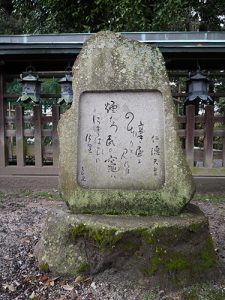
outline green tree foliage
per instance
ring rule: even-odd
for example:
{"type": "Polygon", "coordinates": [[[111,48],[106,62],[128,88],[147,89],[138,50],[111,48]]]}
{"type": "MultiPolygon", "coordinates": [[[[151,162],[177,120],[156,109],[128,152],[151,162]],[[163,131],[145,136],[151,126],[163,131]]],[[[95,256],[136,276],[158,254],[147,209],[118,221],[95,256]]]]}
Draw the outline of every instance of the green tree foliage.
{"type": "Polygon", "coordinates": [[[201,31],[218,30],[222,30],[225,22],[225,9],[224,0],[162,0],[158,0],[154,8],[154,13],[155,17],[152,23],[153,29],[160,30],[178,30],[193,31],[197,30],[201,31]]]}
{"type": "Polygon", "coordinates": [[[3,34],[18,34],[22,32],[23,30],[22,22],[21,18],[18,18],[18,16],[14,15],[14,11],[13,13],[14,8],[11,0],[0,0],[0,33],[3,34]]]}
{"type": "Polygon", "coordinates": [[[100,30],[126,31],[175,30],[222,30],[224,22],[225,10],[224,0],[91,0],[62,0],[0,0],[0,33],[50,33],[73,32],[96,32],[100,30]]]}
{"type": "Polygon", "coordinates": [[[176,30],[180,31],[187,30],[192,30],[191,26],[192,22],[195,19],[195,15],[192,16],[192,5],[190,5],[190,1],[186,0],[169,0],[165,1],[161,0],[158,0],[155,6],[154,7],[154,18],[152,24],[153,29],[158,30],[176,30]]]}
{"type": "Polygon", "coordinates": [[[196,1],[196,11],[197,11],[201,21],[200,24],[199,29],[202,30],[220,30],[225,24],[225,4],[224,0],[198,0],[200,1],[196,1]]]}
{"type": "Polygon", "coordinates": [[[37,1],[33,0],[12,0],[14,8],[14,14],[18,14],[24,21],[24,25],[23,32],[30,32],[95,32],[101,30],[127,31],[144,30],[150,30],[153,10],[155,0],[92,0],[78,0],[74,1],[68,0],[41,0],[37,1]]]}

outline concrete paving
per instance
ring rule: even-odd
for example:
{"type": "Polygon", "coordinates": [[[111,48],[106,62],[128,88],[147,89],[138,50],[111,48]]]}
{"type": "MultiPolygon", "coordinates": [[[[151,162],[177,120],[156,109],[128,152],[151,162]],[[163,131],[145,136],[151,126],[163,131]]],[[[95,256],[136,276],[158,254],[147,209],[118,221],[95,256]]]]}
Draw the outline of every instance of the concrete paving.
{"type": "Polygon", "coordinates": [[[197,192],[202,193],[224,193],[225,195],[225,177],[195,177],[196,187],[197,192]]]}
{"type": "MultiPolygon", "coordinates": [[[[58,176],[0,176],[0,191],[5,192],[13,192],[19,190],[45,191],[49,191],[58,190],[58,176]]],[[[225,177],[194,177],[196,184],[197,192],[202,193],[225,193],[225,177]]]]}
{"type": "Polygon", "coordinates": [[[58,188],[58,176],[0,176],[0,191],[5,192],[14,192],[20,190],[45,191],[50,191],[57,190],[58,188]]]}

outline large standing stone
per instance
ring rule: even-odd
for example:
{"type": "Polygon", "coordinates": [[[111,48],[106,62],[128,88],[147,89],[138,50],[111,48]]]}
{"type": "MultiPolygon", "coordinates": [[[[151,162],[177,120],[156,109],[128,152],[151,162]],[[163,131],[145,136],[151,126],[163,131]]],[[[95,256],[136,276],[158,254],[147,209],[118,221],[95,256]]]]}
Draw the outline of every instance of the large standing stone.
{"type": "Polygon", "coordinates": [[[157,48],[123,38],[116,34],[109,32],[101,32],[88,40],[77,59],[73,68],[73,81],[74,101],[71,109],[64,114],[59,124],[60,152],[60,190],[63,197],[72,211],[76,213],[163,215],[176,215],[191,199],[195,189],[190,171],[185,161],[178,139],[176,131],[176,119],[170,89],[162,55],[157,48]]]}
{"type": "Polygon", "coordinates": [[[193,180],[185,161],[177,136],[174,108],[163,60],[159,50],[139,43],[122,38],[113,33],[108,32],[97,34],[86,43],[74,66],[74,101],[70,110],[64,114],[60,122],[60,190],[71,211],[54,211],[48,218],[41,238],[36,247],[36,254],[40,268],[64,275],[95,274],[112,267],[118,271],[115,275],[119,281],[123,274],[136,281],[145,278],[150,285],[163,287],[176,287],[190,284],[198,280],[210,279],[216,276],[216,257],[208,226],[208,220],[196,207],[190,206],[182,209],[190,200],[194,192],[193,180]]]}

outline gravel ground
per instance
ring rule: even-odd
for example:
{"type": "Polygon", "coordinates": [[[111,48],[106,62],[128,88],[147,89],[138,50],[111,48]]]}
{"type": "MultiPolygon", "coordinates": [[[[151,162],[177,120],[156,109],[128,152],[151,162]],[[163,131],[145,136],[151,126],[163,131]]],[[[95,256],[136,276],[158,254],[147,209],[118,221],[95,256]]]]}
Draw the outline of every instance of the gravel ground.
{"type": "MultiPolygon", "coordinates": [[[[113,275],[116,270],[111,270],[94,277],[86,278],[79,277],[70,279],[59,277],[55,278],[48,274],[42,273],[37,269],[33,252],[34,246],[38,241],[47,213],[55,208],[59,208],[65,205],[62,201],[52,201],[48,200],[53,196],[49,193],[33,193],[19,192],[21,193],[6,194],[0,193],[0,298],[5,300],[24,299],[42,300],[46,299],[63,300],[75,299],[82,300],[144,300],[151,299],[155,300],[160,299],[182,299],[179,292],[167,294],[163,291],[152,292],[143,288],[137,283],[136,285],[127,281],[126,278],[118,282],[115,281],[113,275]]],[[[209,216],[211,231],[218,254],[219,267],[222,273],[225,273],[225,203],[212,203],[204,201],[194,202],[209,216]]]]}

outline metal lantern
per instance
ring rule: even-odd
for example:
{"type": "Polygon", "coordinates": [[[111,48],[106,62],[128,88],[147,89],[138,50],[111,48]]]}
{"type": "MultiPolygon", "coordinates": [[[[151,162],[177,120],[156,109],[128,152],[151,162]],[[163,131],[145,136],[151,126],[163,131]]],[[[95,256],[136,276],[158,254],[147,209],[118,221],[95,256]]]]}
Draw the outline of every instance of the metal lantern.
{"type": "Polygon", "coordinates": [[[31,102],[36,103],[36,104],[40,102],[40,94],[41,80],[39,80],[39,77],[32,66],[30,66],[26,69],[26,73],[20,75],[21,80],[20,81],[22,84],[22,96],[19,97],[17,101],[17,102],[21,102],[26,103],[31,102]]]}
{"type": "Polygon", "coordinates": [[[213,99],[208,95],[209,81],[209,80],[205,74],[199,69],[194,73],[189,73],[189,78],[187,82],[187,91],[188,95],[185,100],[185,104],[194,104],[197,102],[201,102],[205,104],[213,104],[213,99]]]}
{"type": "Polygon", "coordinates": [[[72,75],[71,68],[67,68],[67,69],[65,72],[65,76],[59,80],[59,82],[61,86],[61,97],[59,98],[57,103],[60,104],[65,103],[68,105],[72,103],[73,99],[72,82],[72,75]]]}

